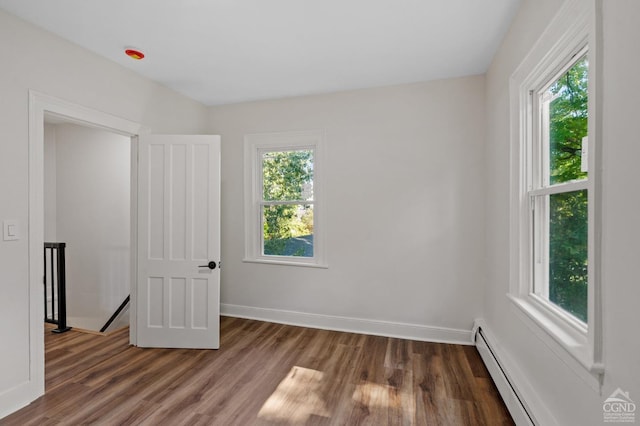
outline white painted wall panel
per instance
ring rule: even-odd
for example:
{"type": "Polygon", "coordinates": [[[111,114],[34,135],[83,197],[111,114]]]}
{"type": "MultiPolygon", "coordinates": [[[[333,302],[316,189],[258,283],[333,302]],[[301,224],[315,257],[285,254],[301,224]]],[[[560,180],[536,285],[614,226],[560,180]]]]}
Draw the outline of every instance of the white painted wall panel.
{"type": "MultiPolygon", "coordinates": [[[[637,335],[640,322],[640,288],[635,267],[640,259],[640,223],[637,218],[640,207],[638,192],[637,160],[640,156],[640,134],[638,126],[640,87],[637,83],[640,56],[636,54],[640,37],[640,2],[632,0],[619,0],[614,2],[603,1],[603,36],[604,54],[603,75],[604,79],[603,110],[603,229],[603,265],[602,270],[603,290],[604,355],[607,371],[603,390],[604,396],[608,396],[619,387],[628,392],[636,406],[640,406],[640,342],[637,335]]],[[[640,423],[640,411],[635,409],[635,421],[640,423]]]]}
{"type": "Polygon", "coordinates": [[[57,216],[56,205],[56,169],[56,149],[55,126],[51,124],[45,124],[44,135],[44,217],[45,221],[44,230],[44,238],[46,242],[56,242],[56,230],[57,226],[56,221],[57,216]]]}
{"type": "Polygon", "coordinates": [[[59,124],[54,126],[56,146],[56,237],[66,244],[67,308],[70,326],[84,328],[102,326],[130,292],[130,173],[130,138],[100,130],[68,124],[59,124]]]}
{"type": "Polygon", "coordinates": [[[223,249],[222,304],[276,310],[470,330],[474,317],[480,314],[484,271],[483,251],[484,245],[484,140],[484,80],[482,76],[332,94],[216,107],[211,109],[211,132],[222,135],[222,245],[223,249]],[[325,269],[244,263],[243,176],[243,139],[246,134],[316,129],[324,131],[327,252],[329,268],[325,269]]]}

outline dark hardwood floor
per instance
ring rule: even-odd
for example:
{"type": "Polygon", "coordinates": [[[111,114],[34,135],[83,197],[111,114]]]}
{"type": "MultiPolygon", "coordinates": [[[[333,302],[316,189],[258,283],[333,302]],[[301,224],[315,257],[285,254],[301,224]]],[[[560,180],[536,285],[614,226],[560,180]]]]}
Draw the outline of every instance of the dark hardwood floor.
{"type": "Polygon", "coordinates": [[[254,425],[290,425],[297,424],[333,425],[509,425],[513,423],[475,348],[471,346],[449,345],[320,330],[225,317],[221,321],[221,350],[142,349],[128,345],[128,328],[104,336],[72,331],[59,335],[46,331],[46,394],[28,406],[0,421],[1,425],[254,425]]]}

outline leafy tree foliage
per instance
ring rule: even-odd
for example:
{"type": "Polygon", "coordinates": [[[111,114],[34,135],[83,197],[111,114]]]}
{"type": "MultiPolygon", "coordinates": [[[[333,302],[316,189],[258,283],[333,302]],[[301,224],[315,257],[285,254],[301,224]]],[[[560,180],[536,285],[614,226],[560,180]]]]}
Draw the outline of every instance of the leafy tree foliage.
{"type": "Polygon", "coordinates": [[[299,150],[297,151],[280,151],[264,153],[262,159],[263,185],[263,201],[294,202],[292,203],[269,205],[263,207],[263,219],[264,253],[268,255],[281,255],[308,256],[308,252],[292,243],[291,238],[313,235],[313,206],[304,202],[313,199],[313,150],[299,150]]]}
{"type": "Polygon", "coordinates": [[[587,194],[586,190],[572,192],[553,195],[550,201],[550,232],[549,299],[583,321],[587,322],[587,293],[588,285],[587,262],[587,194]]]}
{"type": "MultiPolygon", "coordinates": [[[[550,195],[549,288],[549,299],[583,321],[587,322],[587,289],[588,285],[587,264],[587,239],[588,198],[586,190],[550,195]]],[[[588,111],[587,104],[588,62],[586,57],[580,60],[554,83],[549,89],[555,98],[551,103],[549,108],[550,130],[550,183],[554,184],[587,178],[587,173],[581,171],[581,152],[582,138],[587,135],[588,111]]]]}
{"type": "Polygon", "coordinates": [[[588,108],[587,83],[588,63],[586,57],[579,61],[556,81],[549,89],[555,98],[550,105],[550,183],[553,184],[587,178],[587,172],[581,172],[581,157],[582,137],[587,136],[588,108]]]}

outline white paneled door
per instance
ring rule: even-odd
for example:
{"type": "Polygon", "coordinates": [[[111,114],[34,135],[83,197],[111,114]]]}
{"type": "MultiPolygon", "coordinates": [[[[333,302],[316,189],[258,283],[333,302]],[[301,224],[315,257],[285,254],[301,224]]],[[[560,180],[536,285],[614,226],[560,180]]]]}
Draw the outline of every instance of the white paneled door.
{"type": "Polygon", "coordinates": [[[149,135],[139,137],[138,204],[138,270],[136,299],[137,317],[137,345],[144,347],[189,348],[219,348],[220,210],[220,137],[209,135],[185,136],[163,135],[149,135]]]}

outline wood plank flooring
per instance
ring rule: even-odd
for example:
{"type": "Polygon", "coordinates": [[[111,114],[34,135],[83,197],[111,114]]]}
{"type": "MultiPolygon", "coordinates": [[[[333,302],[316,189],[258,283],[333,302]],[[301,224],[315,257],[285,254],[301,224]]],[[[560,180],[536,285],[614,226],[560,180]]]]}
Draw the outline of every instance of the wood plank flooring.
{"type": "Polygon", "coordinates": [[[103,336],[72,331],[59,335],[46,331],[46,394],[30,405],[0,421],[0,425],[231,425],[511,425],[511,419],[474,347],[431,343],[312,329],[241,319],[222,317],[221,322],[221,350],[144,349],[128,346],[128,328],[103,336]]]}

